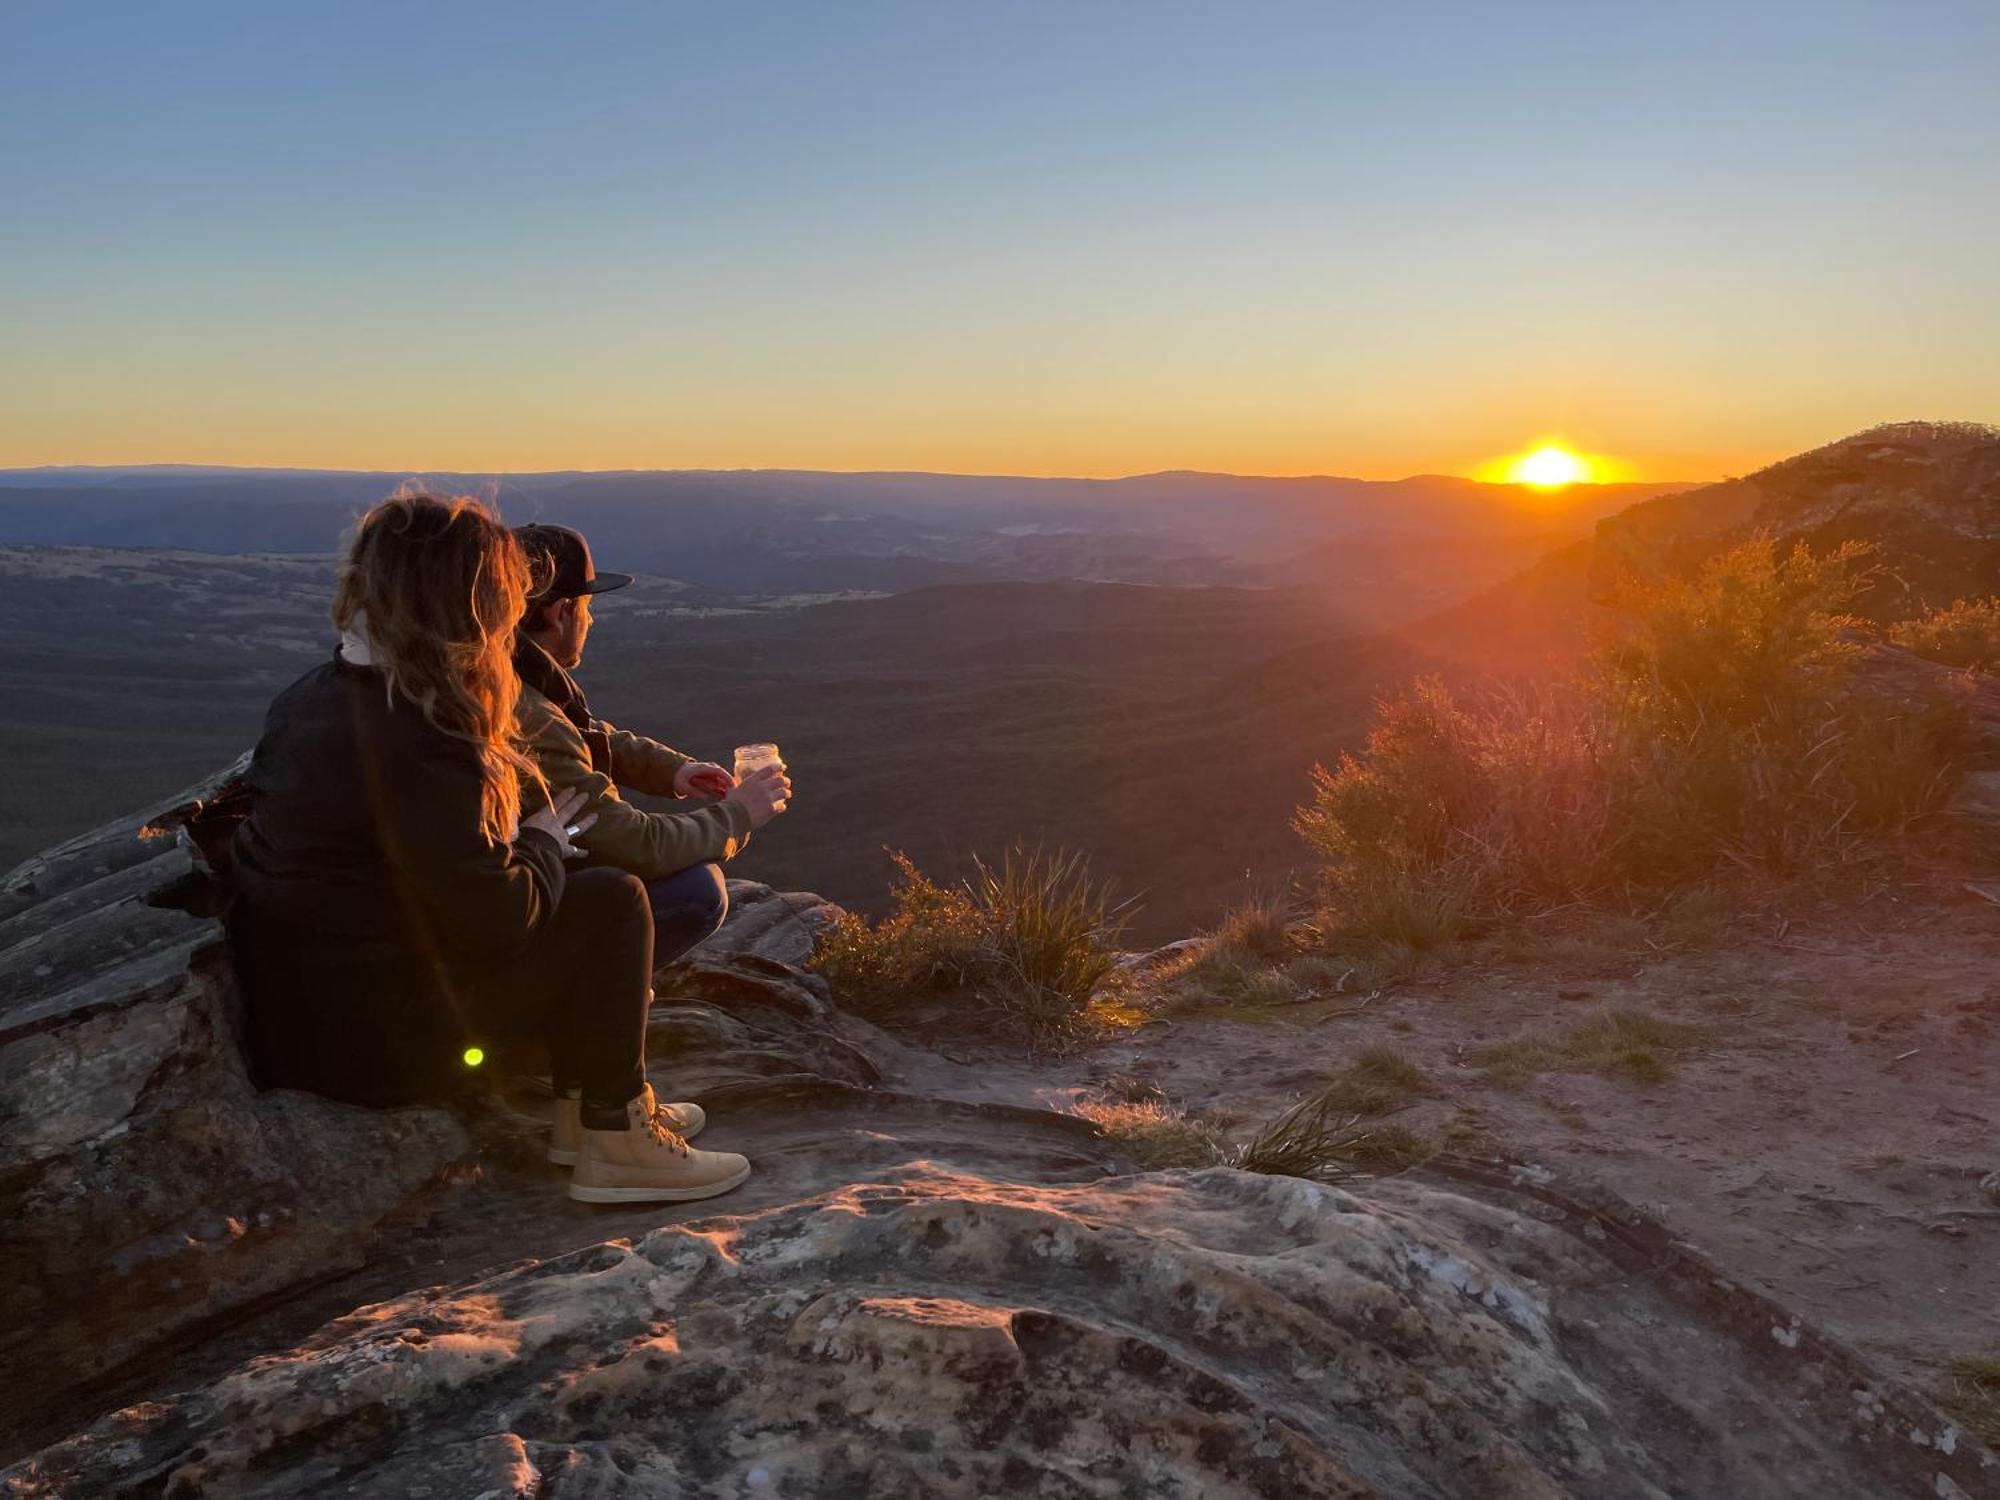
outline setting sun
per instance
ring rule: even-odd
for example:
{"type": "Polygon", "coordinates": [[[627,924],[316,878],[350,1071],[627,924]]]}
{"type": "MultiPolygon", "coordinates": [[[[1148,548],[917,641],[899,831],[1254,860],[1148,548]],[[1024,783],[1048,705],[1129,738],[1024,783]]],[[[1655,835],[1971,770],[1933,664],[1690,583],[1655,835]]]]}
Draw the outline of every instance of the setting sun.
{"type": "Polygon", "coordinates": [[[1590,477],[1590,466],[1582,457],[1558,446],[1548,445],[1539,448],[1515,460],[1508,466],[1508,476],[1511,481],[1539,488],[1557,488],[1584,481],[1590,477]]]}
{"type": "Polygon", "coordinates": [[[1559,439],[1544,438],[1516,453],[1501,456],[1475,468],[1474,476],[1486,482],[1520,486],[1543,492],[1555,491],[1579,484],[1602,484],[1633,477],[1627,464],[1596,453],[1580,452],[1559,439]]]}

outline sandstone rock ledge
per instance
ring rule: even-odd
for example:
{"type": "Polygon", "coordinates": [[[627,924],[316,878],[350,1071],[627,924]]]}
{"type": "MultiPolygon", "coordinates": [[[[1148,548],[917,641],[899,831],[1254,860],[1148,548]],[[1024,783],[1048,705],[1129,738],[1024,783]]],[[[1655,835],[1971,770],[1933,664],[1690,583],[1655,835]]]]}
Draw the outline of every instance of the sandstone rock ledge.
{"type": "MultiPolygon", "coordinates": [[[[244,766],[241,762],[163,802],[50,849],[0,878],[0,1282],[10,1314],[0,1328],[0,1453],[75,1408],[77,1388],[200,1339],[207,1327],[367,1263],[385,1236],[428,1216],[450,1189],[476,1176],[499,1138],[524,1127],[503,1108],[469,1114],[422,1108],[380,1112],[251,1085],[238,1042],[238,1010],[202,852],[244,766]]],[[[795,968],[836,910],[816,897],[732,881],[732,919],[685,965],[662,973],[652,1035],[657,1057],[677,1060],[680,1084],[703,1089],[805,1075],[863,1087],[880,1077],[867,1055],[840,1035],[820,981],[795,968]]],[[[551,1185],[537,1211],[560,1207],[560,1184],[551,1185]]]]}
{"type": "Polygon", "coordinates": [[[257,1093],[243,1069],[219,922],[171,904],[200,886],[201,857],[184,826],[235,779],[235,767],[165,803],[49,850],[0,879],[0,1278],[10,1312],[0,1336],[0,1375],[9,1426],[72,1384],[116,1366],[179,1332],[296,1284],[356,1263],[368,1236],[390,1215],[414,1202],[469,1143],[458,1121],[438,1110],[369,1111],[294,1093],[257,1093]]]}
{"type": "Polygon", "coordinates": [[[1242,1497],[1840,1496],[1975,1493],[1976,1473],[1948,1428],[1907,1430],[1865,1389],[1822,1392],[1848,1416],[1830,1423],[1802,1392],[1784,1327],[1761,1354],[1690,1320],[1656,1289],[1562,1229],[1435,1185],[1381,1184],[1364,1194],[1220,1168],[1057,1187],[1005,1183],[922,1165],[749,1217],[708,1219],[358,1310],[291,1352],[255,1359],[202,1390],[125,1410],[0,1476],[6,1495],[515,1496],[1242,1497]]]}

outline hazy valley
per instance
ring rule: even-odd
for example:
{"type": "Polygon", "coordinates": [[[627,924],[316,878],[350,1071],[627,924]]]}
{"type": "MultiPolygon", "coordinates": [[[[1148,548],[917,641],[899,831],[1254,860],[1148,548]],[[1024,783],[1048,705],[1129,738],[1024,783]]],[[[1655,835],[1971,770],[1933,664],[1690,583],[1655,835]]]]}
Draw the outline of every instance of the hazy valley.
{"type": "MultiPolygon", "coordinates": [[[[1306,855],[1289,826],[1313,765],[1359,743],[1377,695],[1434,666],[1466,680],[1520,678],[1576,654],[1616,618],[1598,602],[1624,567],[1680,565],[1757,529],[1823,547],[1860,536],[1883,543],[1891,564],[1875,590],[1886,613],[2000,591],[2000,546],[1970,540],[2000,514],[2000,449],[1988,433],[1924,428],[1868,433],[1731,482],[1625,505],[1626,489],[1572,497],[1558,515],[1546,499],[1468,482],[1214,481],[1171,475],[1121,482],[934,480],[934,476],[781,476],[810,498],[772,498],[773,476],[544,476],[503,486],[512,516],[543,515],[588,528],[604,567],[672,568],[602,602],[583,677],[603,715],[718,758],[743,739],[777,738],[801,785],[797,806],[742,859],[744,874],[874,908],[889,873],[885,845],[951,876],[1019,841],[1078,847],[1140,907],[1139,936],[1174,937],[1299,869],[1306,855]],[[1027,575],[842,598],[860,577],[933,572],[1044,523],[1037,564],[987,555],[979,568],[1027,575]],[[785,524],[866,482],[879,513],[818,523],[834,544],[814,553],[785,524]],[[1266,587],[1174,583],[1190,564],[1284,580],[1266,587]],[[1083,579],[1110,549],[1143,583],[1083,579]],[[1154,562],[1127,545],[1148,515],[1154,562]],[[1223,555],[1234,523],[1244,555],[1223,555]]],[[[282,543],[325,536],[390,476],[204,477],[73,472],[55,489],[0,476],[0,743],[18,772],[0,792],[1,861],[188,783],[251,744],[270,696],[329,647],[330,555],[234,555],[218,550],[228,536],[282,543]],[[103,538],[122,530],[160,541],[160,549],[47,545],[50,536],[103,538]]]]}
{"type": "MultiPolygon", "coordinates": [[[[802,786],[796,809],[743,860],[748,875],[832,891],[865,908],[881,897],[888,845],[952,873],[1017,841],[1085,847],[1103,872],[1143,901],[1138,930],[1169,936],[1290,871],[1300,854],[1287,825],[1311,764],[1355,739],[1376,689],[1408,665],[1390,630],[1457,603],[1582,535],[1607,511],[1670,486],[1618,486],[1555,498],[1464,480],[1268,480],[1174,474],[1105,483],[906,475],[435,476],[432,483],[498,495],[510,518],[549,517],[587,530],[603,565],[647,573],[638,587],[604,601],[584,677],[604,715],[717,757],[744,739],[775,737],[786,747],[802,786]],[[1295,685],[1273,666],[1299,652],[1314,663],[1295,685]]],[[[329,647],[330,547],[359,508],[394,487],[398,476],[69,470],[0,474],[0,742],[20,772],[0,794],[1,861],[184,784],[251,743],[272,694],[329,647]]]]}

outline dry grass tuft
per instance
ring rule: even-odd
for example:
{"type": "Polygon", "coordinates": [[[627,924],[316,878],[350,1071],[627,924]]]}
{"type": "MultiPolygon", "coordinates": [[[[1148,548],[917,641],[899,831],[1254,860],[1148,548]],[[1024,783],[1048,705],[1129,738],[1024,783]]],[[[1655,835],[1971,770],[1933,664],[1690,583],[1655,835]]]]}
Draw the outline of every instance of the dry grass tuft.
{"type": "Polygon", "coordinates": [[[1231,909],[1212,933],[1208,935],[1202,957],[1212,959],[1244,959],[1278,963],[1290,957],[1295,950],[1290,934],[1291,916],[1287,903],[1279,896],[1269,896],[1244,902],[1231,909]]]}
{"type": "Polygon", "coordinates": [[[1954,1359],[1937,1382],[1933,1393],[1939,1407],[1955,1418],[1989,1447],[2000,1448],[2000,1356],[1967,1356],[1954,1359]]]}
{"type": "Polygon", "coordinates": [[[1428,1082],[1420,1067],[1391,1046],[1377,1045],[1362,1049],[1319,1095],[1335,1112],[1363,1116],[1378,1116],[1406,1106],[1412,1099],[1428,1090],[1428,1082]]]}
{"type": "Polygon", "coordinates": [[[1427,1140],[1402,1126],[1368,1121],[1347,1109],[1329,1090],[1292,1107],[1262,1127],[1238,1154],[1234,1164],[1242,1170],[1334,1182],[1360,1174],[1399,1171],[1427,1159],[1435,1150],[1427,1140]]]}
{"type": "Polygon", "coordinates": [[[1492,1082],[1515,1087],[1540,1074],[1557,1071],[1587,1071],[1628,1076],[1651,1083],[1671,1078],[1674,1063],[1701,1043],[1699,1028],[1628,1009],[1611,1009],[1585,1018],[1559,1032],[1522,1035],[1478,1050],[1472,1056],[1492,1082]]]}
{"type": "Polygon", "coordinates": [[[1138,1102],[1085,1103],[1078,1106],[1077,1112],[1097,1125],[1104,1135],[1145,1170],[1213,1166],[1224,1159],[1223,1143],[1219,1131],[1158,1100],[1138,1102]]]}
{"type": "Polygon", "coordinates": [[[1889,630],[1892,642],[1921,656],[1950,665],[1990,673],[2000,670],[2000,597],[1977,600],[1958,600],[1949,606],[1897,624],[1889,630]]]}
{"type": "Polygon", "coordinates": [[[1176,1013],[1240,1012],[1247,1017],[1284,1007],[1347,998],[1357,1000],[1414,976],[1446,958],[1450,949],[1420,951],[1406,946],[1376,944],[1365,952],[1339,954],[1290,952],[1277,961],[1230,951],[1219,953],[1207,949],[1155,982],[1166,1009],[1176,1013]]]}
{"type": "Polygon", "coordinates": [[[1081,854],[1014,849],[997,868],[977,860],[973,879],[949,888],[928,879],[905,855],[891,852],[900,875],[892,890],[896,909],[877,926],[849,913],[822,935],[812,962],[845,1004],[863,1014],[883,1017],[924,1001],[953,995],[996,1010],[1038,1046],[1062,1046],[1088,1030],[1099,990],[1113,974],[1127,911],[1091,875],[1081,854]]]}
{"type": "Polygon", "coordinates": [[[1430,1087],[1422,1068],[1391,1046],[1375,1045],[1362,1049],[1328,1086],[1266,1124],[1240,1152],[1236,1164],[1244,1170],[1330,1180],[1358,1173],[1402,1170],[1435,1154],[1435,1148],[1422,1135],[1376,1118],[1406,1108],[1430,1087]]]}

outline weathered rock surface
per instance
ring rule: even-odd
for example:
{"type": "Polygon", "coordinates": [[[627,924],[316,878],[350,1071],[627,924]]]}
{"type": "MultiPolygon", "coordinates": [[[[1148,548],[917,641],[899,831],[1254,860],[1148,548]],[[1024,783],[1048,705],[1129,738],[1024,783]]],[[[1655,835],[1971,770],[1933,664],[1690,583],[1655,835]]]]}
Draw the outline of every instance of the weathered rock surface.
{"type": "MultiPolygon", "coordinates": [[[[388,1227],[423,1216],[483,1168],[508,1126],[506,1110],[466,1117],[442,1109],[364,1110],[289,1091],[257,1092],[237,1046],[239,1017],[218,921],[199,913],[205,866],[192,828],[231,789],[241,763],[163,803],[50,850],[0,879],[0,1279],[11,1313],[0,1336],[0,1441],[64,1408],[72,1387],[164,1350],[266,1299],[366,1264],[388,1227]]],[[[880,1077],[864,1050],[843,1036],[818,980],[791,967],[837,910],[817,898],[735,881],[730,920],[688,965],[661,973],[652,1049],[679,1095],[794,1075],[867,1085],[880,1077]]]]}
{"type": "Polygon", "coordinates": [[[1219,1168],[1056,1187],[1003,1182],[922,1165],[747,1217],[712,1218],[356,1310],[295,1350],[251,1361],[202,1389],[119,1413],[0,1476],[8,1495],[159,1495],[696,1496],[1403,1497],[1944,1495],[1982,1493],[1981,1459],[1933,1414],[1857,1382],[1791,1321],[1756,1327],[1750,1339],[1692,1316],[1669,1277],[1649,1278],[1562,1223],[1410,1180],[1354,1192],[1219,1168]]]}
{"type": "Polygon", "coordinates": [[[467,1150],[462,1126],[440,1110],[369,1112],[298,1094],[254,1091],[242,1062],[218,922],[157,904],[198,876],[199,855],[179,829],[232,778],[228,772],[166,804],[59,846],[0,881],[0,1270],[10,1314],[0,1335],[0,1376],[9,1427],[78,1380],[100,1373],[203,1321],[358,1260],[369,1236],[386,1217],[420,1200],[443,1166],[467,1150]]]}

